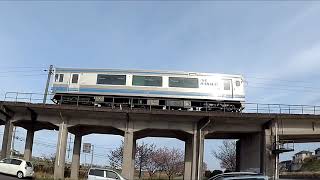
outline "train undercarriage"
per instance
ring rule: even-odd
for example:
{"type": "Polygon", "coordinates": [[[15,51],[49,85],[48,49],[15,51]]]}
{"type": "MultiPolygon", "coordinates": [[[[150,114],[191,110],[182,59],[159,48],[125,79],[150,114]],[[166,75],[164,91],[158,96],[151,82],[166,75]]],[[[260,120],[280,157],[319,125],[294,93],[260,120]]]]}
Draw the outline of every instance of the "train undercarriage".
{"type": "Polygon", "coordinates": [[[125,109],[145,109],[174,110],[197,111],[212,111],[235,112],[241,112],[243,108],[241,102],[233,101],[225,101],[207,100],[185,99],[160,98],[152,97],[134,97],[112,96],[90,95],[59,94],[55,94],[52,99],[53,102],[57,104],[72,105],[80,105],[102,107],[114,108],[125,109]]]}

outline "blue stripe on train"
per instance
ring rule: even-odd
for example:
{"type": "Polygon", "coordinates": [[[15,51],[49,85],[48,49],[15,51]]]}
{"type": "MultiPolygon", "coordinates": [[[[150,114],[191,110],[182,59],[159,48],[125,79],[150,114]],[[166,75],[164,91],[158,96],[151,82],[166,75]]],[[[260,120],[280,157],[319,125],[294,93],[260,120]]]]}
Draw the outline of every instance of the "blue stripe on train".
{"type": "MultiPolygon", "coordinates": [[[[210,94],[204,93],[183,92],[167,91],[154,91],[140,90],[122,89],[106,89],[88,88],[81,88],[80,87],[79,92],[85,92],[104,93],[116,93],[135,94],[143,94],[162,95],[174,95],[195,96],[210,96],[210,94]]],[[[57,93],[72,92],[77,92],[75,88],[69,88],[69,91],[67,87],[55,86],[57,87],[52,87],[52,91],[57,93]]]]}

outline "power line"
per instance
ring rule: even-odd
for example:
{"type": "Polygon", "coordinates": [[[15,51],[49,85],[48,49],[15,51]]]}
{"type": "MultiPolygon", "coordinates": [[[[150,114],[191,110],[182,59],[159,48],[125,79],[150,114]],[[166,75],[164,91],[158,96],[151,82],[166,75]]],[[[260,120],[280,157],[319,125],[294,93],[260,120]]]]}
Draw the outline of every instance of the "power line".
{"type": "Polygon", "coordinates": [[[245,79],[258,79],[265,80],[276,81],[285,82],[298,83],[309,84],[313,84],[313,82],[304,81],[298,80],[289,80],[285,79],[273,78],[262,77],[256,76],[257,77],[249,76],[245,76],[245,79]]]}
{"type": "Polygon", "coordinates": [[[320,90],[320,88],[302,87],[297,87],[299,86],[293,87],[295,86],[277,85],[279,86],[275,85],[262,83],[251,83],[246,86],[251,87],[264,87],[266,89],[272,89],[287,90],[298,91],[302,91],[319,92],[320,90]]]}
{"type": "MultiPolygon", "coordinates": [[[[248,81],[250,84],[247,86],[255,88],[272,89],[290,91],[292,90],[296,92],[299,91],[304,91],[304,93],[307,89],[309,91],[313,91],[317,92],[320,91],[320,88],[316,88],[312,86],[291,85],[285,84],[281,84],[272,82],[268,83],[262,82],[248,81]],[[255,86],[251,86],[251,84],[255,85],[259,85],[274,86],[272,87],[268,87],[262,86],[264,87],[255,86]],[[281,88],[277,88],[280,87],[288,87],[287,89],[281,88]],[[291,88],[295,88],[296,89],[291,89],[291,88]]],[[[39,69],[37,70],[20,70],[4,71],[0,71],[0,73],[14,73],[11,75],[0,75],[0,79],[2,77],[10,77],[14,76],[25,77],[37,76],[37,77],[46,75],[48,75],[44,73],[38,74],[19,74],[19,73],[44,71],[42,70],[46,69],[42,67],[11,67],[14,69],[39,69]]],[[[295,80],[287,80],[272,78],[268,78],[256,76],[255,77],[251,76],[247,76],[246,78],[251,79],[261,79],[273,81],[292,82],[297,82],[306,83],[308,84],[312,82],[299,81],[295,80]]]]}
{"type": "MultiPolygon", "coordinates": [[[[56,145],[54,145],[47,143],[43,143],[38,141],[34,141],[34,144],[45,147],[51,149],[56,149],[56,145]]],[[[102,154],[94,153],[93,156],[96,157],[107,158],[108,156],[104,154],[102,154]]],[[[18,136],[17,135],[15,139],[21,142],[25,142],[26,141],[22,138],[18,136]]],[[[85,154],[87,153],[80,152],[80,154],[85,154]]]]}
{"type": "Polygon", "coordinates": [[[290,92],[294,92],[298,93],[299,92],[301,93],[303,90],[303,93],[314,94],[319,94],[319,92],[311,90],[294,89],[278,88],[269,87],[261,86],[255,86],[247,85],[247,87],[254,88],[262,89],[267,90],[276,90],[290,92]]]}
{"type": "Polygon", "coordinates": [[[19,76],[19,78],[27,77],[32,76],[38,76],[36,77],[41,76],[48,75],[46,74],[42,74],[44,73],[40,74],[21,74],[7,75],[0,75],[0,77],[6,77],[19,76]]]}
{"type": "MultiPolygon", "coordinates": [[[[56,148],[56,143],[55,143],[51,141],[51,143],[37,140],[35,140],[34,143],[38,145],[43,145],[50,148],[56,148]]],[[[25,142],[25,139],[19,136],[16,136],[15,139],[20,141],[21,142],[25,142]]],[[[115,148],[110,148],[100,147],[100,149],[110,150],[115,148]]],[[[3,133],[0,133],[0,135],[3,135],[3,133]]],[[[73,143],[72,141],[71,143],[73,143]]]]}
{"type": "MultiPolygon", "coordinates": [[[[43,143],[48,144],[52,146],[56,146],[56,142],[52,141],[51,139],[42,137],[37,137],[35,140],[40,143],[43,143]]],[[[115,145],[105,145],[93,144],[95,147],[96,148],[109,150],[110,149],[114,149],[117,148],[113,146],[115,145]]],[[[25,133],[20,132],[22,131],[17,131],[17,135],[24,136],[25,136],[25,133]]],[[[70,141],[70,140],[67,142],[74,143],[74,141],[70,141]]],[[[20,139],[24,141],[25,140],[20,137],[20,139]]],[[[3,133],[0,133],[0,135],[3,135],[3,133]]]]}
{"type": "Polygon", "coordinates": [[[0,69],[44,69],[48,67],[42,66],[37,66],[39,67],[33,66],[34,67],[30,66],[0,66],[0,69]]]}
{"type": "Polygon", "coordinates": [[[258,82],[254,81],[247,81],[249,85],[250,84],[260,84],[264,85],[277,86],[291,87],[298,88],[310,88],[310,89],[312,88],[313,89],[318,87],[312,86],[304,86],[300,85],[284,84],[276,82],[262,82],[256,81],[258,82]]]}
{"type": "Polygon", "coordinates": [[[39,70],[19,70],[5,71],[0,71],[0,73],[25,73],[28,72],[26,73],[31,72],[40,72],[45,70],[43,69],[39,70]]]}
{"type": "Polygon", "coordinates": [[[95,148],[100,149],[110,150],[111,149],[115,149],[115,147],[108,147],[110,148],[106,147],[96,147],[95,145],[95,148]]]}

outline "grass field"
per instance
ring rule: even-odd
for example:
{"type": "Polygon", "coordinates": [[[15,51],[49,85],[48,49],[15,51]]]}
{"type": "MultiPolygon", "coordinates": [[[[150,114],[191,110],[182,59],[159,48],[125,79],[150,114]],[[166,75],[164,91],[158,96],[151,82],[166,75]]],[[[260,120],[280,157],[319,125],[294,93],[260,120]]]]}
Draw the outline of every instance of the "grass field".
{"type": "Polygon", "coordinates": [[[314,172],[320,172],[320,160],[308,160],[310,161],[306,161],[302,166],[300,170],[300,171],[305,172],[303,171],[314,172]]]}

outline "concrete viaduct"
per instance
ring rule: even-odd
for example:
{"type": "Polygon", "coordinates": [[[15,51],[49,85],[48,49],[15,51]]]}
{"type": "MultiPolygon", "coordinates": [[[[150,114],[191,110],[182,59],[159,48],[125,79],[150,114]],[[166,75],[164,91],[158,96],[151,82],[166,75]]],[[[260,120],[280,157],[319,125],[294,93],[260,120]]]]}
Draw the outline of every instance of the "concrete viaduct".
{"type": "Polygon", "coordinates": [[[24,155],[25,160],[30,160],[32,156],[32,149],[34,134],[35,131],[46,129],[51,130],[55,129],[59,131],[56,153],[56,158],[54,172],[54,179],[64,179],[65,158],[68,132],[74,134],[75,136],[71,169],[71,179],[78,179],[80,160],[80,153],[82,136],[93,133],[111,134],[124,136],[124,159],[122,167],[122,175],[131,180],[134,175],[134,159],[136,140],[145,137],[167,137],[176,138],[185,142],[184,180],[198,180],[202,178],[202,168],[204,145],[204,139],[239,139],[237,146],[237,169],[242,171],[252,169],[257,169],[262,173],[274,178],[275,170],[275,163],[277,155],[272,153],[275,147],[276,140],[293,140],[300,142],[320,141],[320,115],[301,115],[279,114],[257,113],[235,113],[213,112],[172,111],[154,110],[126,110],[90,107],[88,106],[76,106],[7,102],[0,102],[0,103],[0,123],[5,126],[1,154],[1,158],[9,157],[13,126],[21,127],[27,130],[27,134],[24,155]]]}

